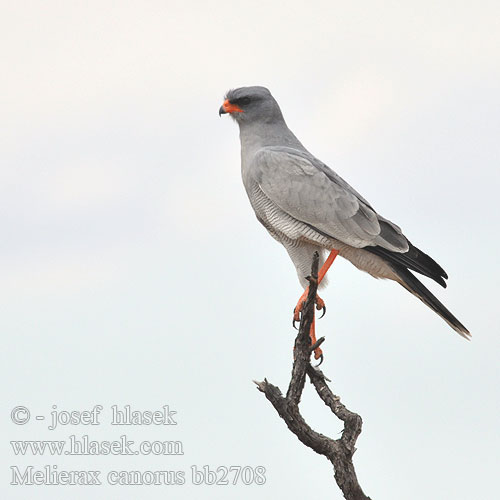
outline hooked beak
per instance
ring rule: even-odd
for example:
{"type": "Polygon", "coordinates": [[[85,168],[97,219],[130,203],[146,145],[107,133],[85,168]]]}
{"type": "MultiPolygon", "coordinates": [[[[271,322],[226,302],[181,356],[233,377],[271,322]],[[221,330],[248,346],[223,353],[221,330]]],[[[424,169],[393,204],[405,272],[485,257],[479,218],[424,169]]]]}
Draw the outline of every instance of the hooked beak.
{"type": "Polygon", "coordinates": [[[219,109],[219,117],[223,114],[238,112],[240,113],[244,112],[243,110],[236,105],[230,103],[230,102],[227,98],[219,109]]]}

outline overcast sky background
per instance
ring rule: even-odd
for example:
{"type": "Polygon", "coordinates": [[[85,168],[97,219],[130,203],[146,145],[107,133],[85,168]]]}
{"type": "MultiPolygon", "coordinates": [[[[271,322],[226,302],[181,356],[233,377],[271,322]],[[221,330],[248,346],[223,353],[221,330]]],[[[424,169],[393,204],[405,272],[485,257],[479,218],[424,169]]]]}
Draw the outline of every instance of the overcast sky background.
{"type": "MultiPolygon", "coordinates": [[[[385,216],[401,226],[413,243],[432,255],[450,274],[448,290],[426,283],[473,333],[471,343],[459,337],[440,318],[396,284],[374,280],[343,261],[335,261],[324,296],[329,312],[319,323],[319,335],[326,335],[324,371],[342,400],[365,420],[354,461],[362,488],[374,499],[396,500],[492,498],[498,487],[499,436],[498,291],[500,120],[500,8],[498,2],[334,2],[146,1],[1,2],[0,47],[1,250],[2,409],[2,498],[83,499],[211,499],[342,498],[328,462],[297,441],[251,381],[265,377],[285,390],[292,359],[291,311],[301,291],[290,258],[256,220],[240,180],[238,126],[216,114],[227,89],[244,85],[267,85],[280,104],[289,126],[309,150],[337,171],[385,216]],[[190,465],[265,466],[267,482],[264,486],[34,487],[9,486],[12,465],[40,467],[48,463],[67,470],[185,470],[190,484],[190,465]],[[15,457],[7,442],[13,439],[59,439],[87,433],[95,439],[182,440],[184,457],[15,457]],[[13,406],[26,405],[34,415],[48,415],[54,405],[67,410],[91,409],[96,403],[106,407],[101,426],[49,430],[39,421],[16,427],[8,417],[13,406]],[[167,404],[177,412],[178,426],[117,429],[107,424],[111,404],[129,404],[135,409],[158,409],[167,404]]],[[[336,438],[342,427],[306,385],[301,411],[316,430],[336,438]]]]}

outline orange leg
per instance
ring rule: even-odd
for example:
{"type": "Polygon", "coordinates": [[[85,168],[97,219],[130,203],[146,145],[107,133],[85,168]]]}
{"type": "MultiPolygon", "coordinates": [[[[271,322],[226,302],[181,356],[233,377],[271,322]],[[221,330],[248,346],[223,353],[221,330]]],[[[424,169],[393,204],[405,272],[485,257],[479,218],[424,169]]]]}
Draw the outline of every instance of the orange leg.
{"type": "MultiPolygon", "coordinates": [[[[317,340],[315,333],[315,315],[313,315],[313,320],[312,322],[310,331],[311,345],[315,344],[317,340]]],[[[323,357],[323,355],[322,351],[320,347],[317,347],[314,351],[314,356],[316,360],[317,360],[323,357]]]]}
{"type": "MultiPolygon", "coordinates": [[[[339,252],[337,250],[333,249],[318,273],[318,285],[320,284],[339,252]]],[[[294,322],[300,320],[300,314],[306,301],[309,290],[308,286],[301,296],[294,310],[294,322]]],[[[313,321],[310,332],[311,344],[316,343],[315,328],[315,319],[313,316],[313,321]]],[[[316,306],[318,310],[324,309],[325,305],[323,300],[318,295],[316,298],[316,306]]],[[[319,359],[322,355],[322,350],[318,347],[315,351],[315,359],[319,359]]]]}

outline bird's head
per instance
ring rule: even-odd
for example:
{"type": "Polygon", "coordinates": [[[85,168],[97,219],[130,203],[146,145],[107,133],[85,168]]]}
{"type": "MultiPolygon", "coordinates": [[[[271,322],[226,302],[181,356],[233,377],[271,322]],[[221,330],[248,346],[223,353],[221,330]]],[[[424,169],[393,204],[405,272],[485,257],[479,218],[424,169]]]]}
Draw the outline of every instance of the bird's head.
{"type": "Polygon", "coordinates": [[[252,123],[263,122],[268,123],[279,120],[284,120],[278,104],[267,88],[259,86],[252,86],[250,87],[242,87],[228,91],[224,98],[224,101],[219,110],[219,115],[228,114],[241,125],[247,123],[252,123]]]}

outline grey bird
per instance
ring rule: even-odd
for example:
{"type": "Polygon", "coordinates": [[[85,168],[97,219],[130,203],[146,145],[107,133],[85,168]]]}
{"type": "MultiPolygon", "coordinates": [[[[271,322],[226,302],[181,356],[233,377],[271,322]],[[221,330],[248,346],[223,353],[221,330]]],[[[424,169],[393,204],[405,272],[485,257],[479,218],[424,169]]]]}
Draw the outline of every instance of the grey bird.
{"type": "MultiPolygon", "coordinates": [[[[309,152],[287,126],[278,103],[267,88],[259,86],[238,88],[228,91],[219,110],[219,115],[228,113],[239,124],[241,147],[241,169],[244,186],[257,218],[274,238],[283,244],[296,268],[300,282],[306,290],[314,252],[319,251],[322,266],[319,276],[321,280],[336,256],[340,255],[359,269],[375,277],[396,281],[439,315],[460,335],[468,339],[471,333],[414,275],[413,271],[430,278],[445,288],[448,276],[440,265],[410,242],[397,225],[378,214],[370,203],[336,173],[309,152]]],[[[295,318],[305,297],[305,291],[295,311],[295,318]]],[[[322,307],[323,303],[320,298],[317,303],[322,307]]],[[[316,358],[322,354],[318,349],[316,358]]]]}

